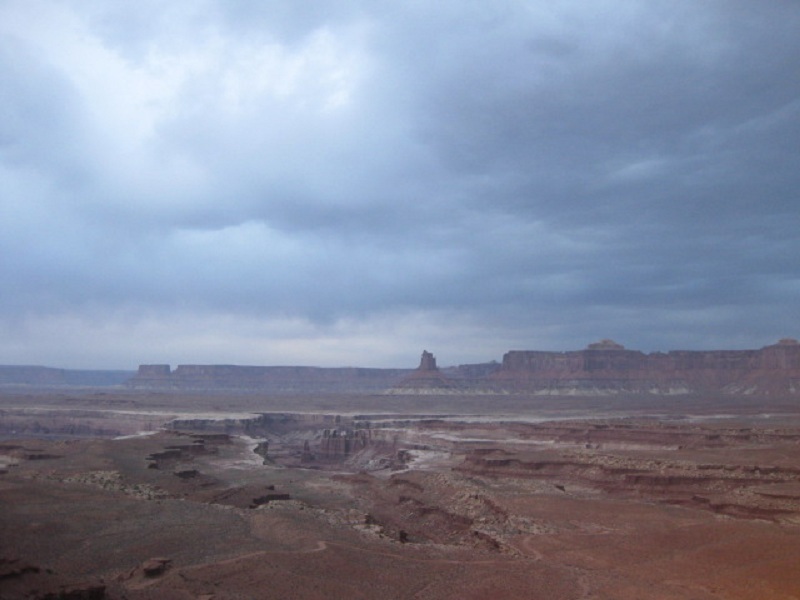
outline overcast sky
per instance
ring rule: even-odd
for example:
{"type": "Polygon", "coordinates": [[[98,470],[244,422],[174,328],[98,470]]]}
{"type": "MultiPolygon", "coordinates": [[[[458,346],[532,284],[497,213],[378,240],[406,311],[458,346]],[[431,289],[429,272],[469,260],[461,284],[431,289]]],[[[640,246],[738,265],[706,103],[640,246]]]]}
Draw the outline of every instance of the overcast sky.
{"type": "Polygon", "coordinates": [[[639,350],[758,348],[800,334],[800,5],[794,0],[421,1],[195,0],[0,0],[0,363],[85,368],[135,368],[140,363],[190,363],[415,366],[423,348],[433,352],[441,365],[498,360],[509,349],[577,349],[605,337],[639,350]]]}

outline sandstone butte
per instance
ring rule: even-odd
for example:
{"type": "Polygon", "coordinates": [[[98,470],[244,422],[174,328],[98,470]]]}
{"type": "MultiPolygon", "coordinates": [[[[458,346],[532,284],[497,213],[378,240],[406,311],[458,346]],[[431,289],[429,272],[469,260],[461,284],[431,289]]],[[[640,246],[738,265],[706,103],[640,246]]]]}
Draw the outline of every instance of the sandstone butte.
{"type": "Polygon", "coordinates": [[[757,350],[723,350],[701,351],[682,350],[648,353],[629,349],[611,340],[602,340],[578,351],[549,351],[513,350],[505,353],[501,363],[494,362],[439,368],[432,353],[424,351],[418,369],[334,368],[288,366],[180,365],[173,370],[167,365],[142,365],[126,385],[133,388],[258,390],[275,392],[412,393],[522,393],[562,395],[648,394],[665,395],[708,393],[731,395],[800,395],[800,344],[796,339],[787,338],[757,350]]]}

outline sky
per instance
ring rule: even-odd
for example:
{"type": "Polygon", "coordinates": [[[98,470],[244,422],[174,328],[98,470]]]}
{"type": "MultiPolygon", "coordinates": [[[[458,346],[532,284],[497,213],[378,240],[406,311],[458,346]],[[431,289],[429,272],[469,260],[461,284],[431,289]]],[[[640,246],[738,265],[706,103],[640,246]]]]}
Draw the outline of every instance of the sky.
{"type": "Polygon", "coordinates": [[[427,348],[442,366],[499,360],[508,349],[574,350],[605,337],[637,350],[759,348],[800,333],[800,3],[790,0],[495,0],[379,0],[0,0],[0,364],[33,364],[72,368],[135,369],[139,363],[413,367],[427,348]]]}

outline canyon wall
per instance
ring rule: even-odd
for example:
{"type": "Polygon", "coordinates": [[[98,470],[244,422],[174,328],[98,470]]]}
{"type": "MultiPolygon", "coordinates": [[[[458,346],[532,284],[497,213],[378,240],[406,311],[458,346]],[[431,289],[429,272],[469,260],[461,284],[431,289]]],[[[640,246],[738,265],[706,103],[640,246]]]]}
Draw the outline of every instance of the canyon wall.
{"type": "Polygon", "coordinates": [[[776,344],[757,350],[674,351],[647,354],[627,349],[609,340],[604,340],[580,351],[557,352],[535,351],[510,351],[504,355],[501,368],[486,379],[499,388],[541,393],[618,393],[622,392],[668,394],[695,393],[766,394],[800,394],[800,344],[794,339],[784,339],[776,344]]]}
{"type": "Polygon", "coordinates": [[[293,367],[260,367],[221,365],[181,365],[172,371],[168,365],[143,365],[127,385],[136,388],[261,391],[283,393],[331,392],[340,393],[448,394],[457,393],[525,393],[558,395],[651,394],[659,395],[705,393],[748,395],[800,395],[800,343],[792,339],[784,339],[775,344],[758,350],[675,351],[647,353],[628,349],[608,339],[591,344],[585,349],[565,352],[518,350],[506,352],[501,363],[494,362],[439,368],[433,355],[424,351],[417,369],[392,369],[293,367]]]}
{"type": "Polygon", "coordinates": [[[394,387],[387,391],[391,393],[397,393],[402,394],[411,393],[415,394],[424,393],[441,393],[459,389],[455,382],[441,372],[437,365],[436,360],[432,353],[423,350],[419,366],[407,375],[394,387]]]}
{"type": "Polygon", "coordinates": [[[277,393],[349,392],[380,392],[393,386],[409,373],[411,369],[378,369],[353,367],[331,368],[296,366],[247,366],[225,365],[180,365],[172,371],[168,365],[141,365],[136,376],[129,380],[128,385],[134,388],[148,388],[194,390],[212,390],[216,389],[250,391],[265,391],[277,393]]]}

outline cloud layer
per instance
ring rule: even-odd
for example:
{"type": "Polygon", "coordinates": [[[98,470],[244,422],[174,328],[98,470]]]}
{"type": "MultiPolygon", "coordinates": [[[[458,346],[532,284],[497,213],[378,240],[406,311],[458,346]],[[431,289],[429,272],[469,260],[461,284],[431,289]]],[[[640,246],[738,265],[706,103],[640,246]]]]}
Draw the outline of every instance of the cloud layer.
{"type": "Polygon", "coordinates": [[[800,8],[795,3],[705,2],[348,2],[248,1],[160,2],[8,0],[0,9],[0,363],[125,368],[153,361],[390,366],[412,365],[423,346],[435,352],[443,364],[497,359],[510,348],[573,349],[605,336],[637,349],[758,347],[798,333],[800,190],[800,8]]]}

